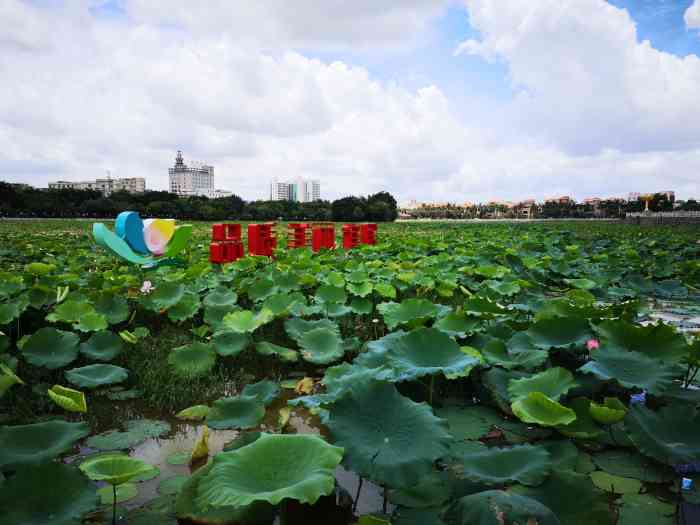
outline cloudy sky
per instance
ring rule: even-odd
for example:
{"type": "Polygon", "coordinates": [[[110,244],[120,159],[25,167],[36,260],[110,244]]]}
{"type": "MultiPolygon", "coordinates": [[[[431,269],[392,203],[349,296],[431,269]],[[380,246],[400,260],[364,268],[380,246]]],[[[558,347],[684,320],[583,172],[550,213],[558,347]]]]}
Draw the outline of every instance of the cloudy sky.
{"type": "Polygon", "coordinates": [[[215,165],[216,185],[250,199],[265,197],[269,180],[302,177],[321,179],[323,198],[388,190],[400,199],[467,201],[534,198],[565,194],[577,197],[626,195],[630,191],[675,190],[679,198],[700,197],[700,0],[453,0],[32,0],[0,0],[0,179],[44,186],[50,181],[92,179],[106,175],[146,177],[149,189],[167,189],[167,170],[179,148],[186,158],[215,165]]]}

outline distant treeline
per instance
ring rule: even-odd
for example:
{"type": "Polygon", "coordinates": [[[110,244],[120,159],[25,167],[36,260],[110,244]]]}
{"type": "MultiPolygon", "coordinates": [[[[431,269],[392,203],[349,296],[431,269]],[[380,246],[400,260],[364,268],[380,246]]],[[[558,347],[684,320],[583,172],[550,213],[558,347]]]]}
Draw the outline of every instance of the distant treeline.
{"type": "Polygon", "coordinates": [[[39,189],[0,181],[0,217],[75,218],[79,217],[98,218],[113,218],[120,212],[126,210],[137,211],[143,216],[196,220],[240,220],[263,221],[273,220],[344,221],[368,221],[375,222],[394,221],[397,217],[397,204],[393,196],[385,191],[366,197],[347,197],[333,201],[317,201],[305,203],[286,201],[257,201],[247,202],[235,195],[217,199],[202,197],[181,198],[174,194],[162,191],[151,191],[141,194],[133,194],[125,192],[116,192],[105,198],[100,191],[67,189],[53,190],[39,189]]]}

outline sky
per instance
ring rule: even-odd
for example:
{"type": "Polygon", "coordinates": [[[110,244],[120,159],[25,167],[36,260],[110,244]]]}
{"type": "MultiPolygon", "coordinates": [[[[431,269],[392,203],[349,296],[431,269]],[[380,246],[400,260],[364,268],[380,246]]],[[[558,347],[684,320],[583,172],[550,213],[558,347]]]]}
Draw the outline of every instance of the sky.
{"type": "Polygon", "coordinates": [[[148,189],[168,189],[168,169],[181,149],[186,160],[214,165],[216,186],[249,200],[267,197],[269,180],[320,179],[323,199],[388,191],[399,200],[477,202],[571,195],[576,198],[626,196],[628,192],[676,191],[677,199],[700,197],[700,0],[263,0],[206,0],[0,0],[0,180],[43,186],[54,180],[88,180],[100,177],[145,177],[148,189]]]}

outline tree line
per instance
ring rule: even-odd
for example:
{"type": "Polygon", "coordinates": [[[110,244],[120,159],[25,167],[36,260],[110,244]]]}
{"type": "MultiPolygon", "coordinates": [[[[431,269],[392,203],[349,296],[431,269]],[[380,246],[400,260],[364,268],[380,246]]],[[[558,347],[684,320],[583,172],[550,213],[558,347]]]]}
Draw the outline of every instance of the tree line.
{"type": "Polygon", "coordinates": [[[155,217],[210,221],[231,220],[269,221],[274,220],[299,221],[336,221],[379,222],[392,221],[397,218],[397,203],[393,196],[385,191],[364,197],[349,196],[333,201],[316,201],[304,203],[289,201],[245,201],[236,195],[215,199],[200,196],[183,198],[165,191],[150,191],[140,194],[134,194],[123,191],[115,192],[107,197],[97,190],[59,189],[40,189],[0,181],[0,217],[65,218],[113,218],[120,212],[126,210],[136,211],[145,217],[155,217]]]}

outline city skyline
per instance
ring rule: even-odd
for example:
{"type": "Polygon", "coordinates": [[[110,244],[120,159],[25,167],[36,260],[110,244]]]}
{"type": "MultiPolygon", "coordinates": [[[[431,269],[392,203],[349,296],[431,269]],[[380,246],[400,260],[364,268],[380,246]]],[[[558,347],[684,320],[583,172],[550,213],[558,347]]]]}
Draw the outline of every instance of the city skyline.
{"type": "Polygon", "coordinates": [[[217,167],[217,186],[249,200],[265,198],[270,177],[320,179],[327,199],[389,190],[399,200],[515,200],[526,196],[540,200],[552,195],[570,195],[579,201],[593,195],[624,195],[632,189],[674,188],[680,200],[700,195],[700,106],[696,101],[700,75],[700,0],[557,0],[428,0],[401,2],[304,3],[293,10],[272,0],[252,4],[224,3],[204,6],[183,1],[103,0],[88,3],[5,1],[1,10],[7,29],[0,42],[0,68],[11,72],[0,89],[0,180],[46,186],[50,181],[92,181],[109,169],[118,178],[146,177],[150,189],[169,189],[167,166],[176,148],[217,167]],[[175,81],[185,75],[200,79],[197,83],[175,81]]]}

